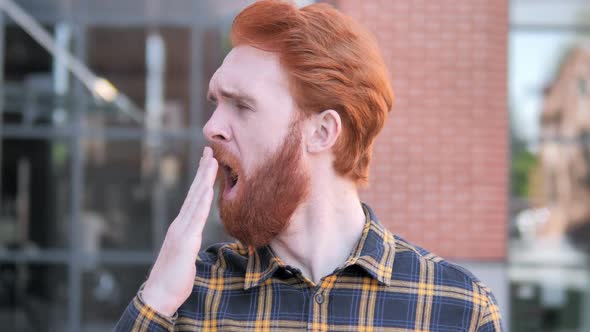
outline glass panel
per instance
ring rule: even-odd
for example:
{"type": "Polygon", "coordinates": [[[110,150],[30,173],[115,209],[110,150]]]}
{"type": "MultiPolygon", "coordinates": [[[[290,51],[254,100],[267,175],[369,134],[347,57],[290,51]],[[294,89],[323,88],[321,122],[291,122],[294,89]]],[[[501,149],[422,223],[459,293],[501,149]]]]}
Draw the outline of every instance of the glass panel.
{"type": "Polygon", "coordinates": [[[68,281],[67,270],[65,266],[57,265],[20,264],[6,263],[0,263],[0,325],[3,331],[23,332],[28,331],[64,331],[67,318],[67,293],[68,281]]]}
{"type": "MultiPolygon", "coordinates": [[[[84,207],[82,214],[83,242],[91,254],[103,249],[151,250],[160,246],[168,225],[176,217],[196,173],[196,168],[189,166],[189,143],[176,139],[163,140],[159,149],[150,144],[147,139],[143,141],[110,141],[102,139],[84,140],[86,160],[84,207]]],[[[215,211],[206,229],[204,245],[223,239],[222,229],[215,211]]],[[[203,147],[196,147],[200,152],[203,147]]]]}
{"type": "MultiPolygon", "coordinates": [[[[3,113],[3,122],[9,125],[26,127],[35,126],[63,126],[71,123],[72,111],[76,104],[72,91],[72,81],[68,70],[63,61],[53,57],[20,26],[10,22],[5,28],[4,63],[4,87],[2,92],[5,102],[3,113]]],[[[51,24],[43,24],[39,26],[48,32],[59,47],[71,52],[73,43],[72,26],[62,22],[55,22],[51,24]]]]}
{"type": "Polygon", "coordinates": [[[134,112],[152,128],[159,129],[177,130],[189,125],[190,53],[190,29],[181,27],[164,27],[150,30],[142,26],[132,27],[92,26],[87,29],[88,61],[89,65],[94,71],[114,84],[134,105],[126,109],[114,107],[98,107],[92,110],[92,119],[99,118],[103,126],[119,126],[142,127],[140,122],[131,121],[128,112],[134,112]]]}
{"type": "Polygon", "coordinates": [[[111,331],[128,304],[135,295],[140,286],[145,280],[150,267],[145,265],[127,266],[107,266],[97,266],[84,272],[82,282],[83,289],[82,300],[82,331],[86,332],[103,331],[111,331]]]}
{"type": "Polygon", "coordinates": [[[142,143],[135,141],[107,141],[103,139],[86,139],[83,144],[86,156],[83,210],[81,214],[81,229],[84,233],[82,242],[88,251],[93,252],[101,248],[110,249],[123,247],[129,249],[151,249],[152,219],[152,213],[150,195],[150,178],[142,174],[141,167],[141,161],[142,143]]]}
{"type": "Polygon", "coordinates": [[[511,236],[509,257],[510,299],[510,331],[586,331],[590,329],[590,209],[588,203],[590,196],[590,139],[590,98],[586,84],[590,76],[590,51],[583,39],[584,31],[590,31],[588,18],[582,13],[590,9],[587,2],[571,2],[555,8],[543,2],[514,1],[521,6],[520,19],[537,23],[518,25],[510,32],[510,53],[509,92],[511,104],[512,133],[511,200],[511,236]]]}
{"type": "Polygon", "coordinates": [[[46,140],[6,138],[1,140],[2,148],[2,160],[1,177],[2,199],[0,213],[0,248],[21,249],[50,248],[63,248],[68,246],[68,236],[70,217],[70,179],[71,175],[70,162],[70,147],[66,140],[46,140]]]}

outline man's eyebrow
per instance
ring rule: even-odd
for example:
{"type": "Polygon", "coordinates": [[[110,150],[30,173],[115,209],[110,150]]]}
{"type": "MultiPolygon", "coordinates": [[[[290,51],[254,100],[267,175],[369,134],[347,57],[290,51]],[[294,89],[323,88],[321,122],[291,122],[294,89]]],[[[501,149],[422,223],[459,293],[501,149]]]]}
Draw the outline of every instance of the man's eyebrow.
{"type": "MultiPolygon", "coordinates": [[[[243,101],[247,102],[251,104],[255,104],[255,99],[252,97],[242,93],[220,89],[220,93],[223,98],[229,99],[237,101],[243,101]]],[[[210,101],[216,101],[217,99],[214,94],[210,89],[207,94],[207,99],[210,101]]]]}

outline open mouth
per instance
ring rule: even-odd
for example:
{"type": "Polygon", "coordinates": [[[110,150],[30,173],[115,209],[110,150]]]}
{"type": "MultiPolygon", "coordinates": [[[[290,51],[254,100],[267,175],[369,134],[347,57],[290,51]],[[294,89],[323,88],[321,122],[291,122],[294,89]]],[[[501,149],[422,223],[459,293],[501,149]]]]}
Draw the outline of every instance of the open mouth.
{"type": "Polygon", "coordinates": [[[235,189],[239,181],[239,176],[237,172],[233,169],[227,165],[222,165],[222,169],[224,174],[225,185],[223,194],[224,198],[232,198],[229,196],[234,196],[235,194],[235,189]]]}

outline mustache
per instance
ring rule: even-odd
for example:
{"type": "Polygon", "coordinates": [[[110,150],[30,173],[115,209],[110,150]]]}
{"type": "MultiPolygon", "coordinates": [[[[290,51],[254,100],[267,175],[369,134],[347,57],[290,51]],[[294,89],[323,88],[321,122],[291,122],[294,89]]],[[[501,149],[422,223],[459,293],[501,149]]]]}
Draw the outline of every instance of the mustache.
{"type": "Polygon", "coordinates": [[[218,161],[218,163],[226,165],[231,167],[231,163],[232,164],[238,161],[238,157],[234,154],[227,148],[220,143],[215,142],[210,144],[211,149],[213,150],[213,154],[214,158],[218,161]]]}
{"type": "Polygon", "coordinates": [[[217,142],[214,142],[209,145],[213,151],[214,158],[218,161],[219,165],[217,177],[218,181],[222,175],[223,167],[228,167],[242,177],[244,175],[240,161],[236,154],[235,154],[222,144],[217,142]]]}

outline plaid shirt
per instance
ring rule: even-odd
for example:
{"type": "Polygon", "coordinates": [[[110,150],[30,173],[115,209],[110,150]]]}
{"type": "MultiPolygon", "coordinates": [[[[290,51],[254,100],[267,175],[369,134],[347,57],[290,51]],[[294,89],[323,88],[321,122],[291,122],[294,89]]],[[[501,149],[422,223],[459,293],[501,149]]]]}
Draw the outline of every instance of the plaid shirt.
{"type": "Polygon", "coordinates": [[[370,208],[364,204],[367,220],[360,240],[348,259],[342,266],[316,284],[305,277],[298,270],[287,265],[267,247],[252,251],[238,244],[217,245],[200,254],[192,295],[178,310],[174,318],[164,317],[142,302],[137,295],[128,306],[114,331],[296,331],[306,330],[317,331],[502,331],[499,309],[490,290],[469,272],[392,234],[378,222],[370,208]]]}

